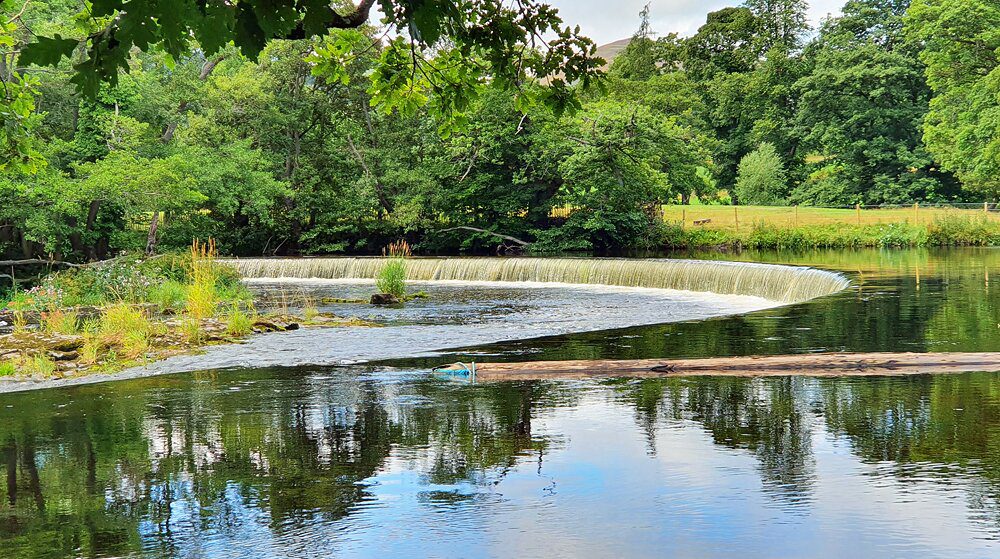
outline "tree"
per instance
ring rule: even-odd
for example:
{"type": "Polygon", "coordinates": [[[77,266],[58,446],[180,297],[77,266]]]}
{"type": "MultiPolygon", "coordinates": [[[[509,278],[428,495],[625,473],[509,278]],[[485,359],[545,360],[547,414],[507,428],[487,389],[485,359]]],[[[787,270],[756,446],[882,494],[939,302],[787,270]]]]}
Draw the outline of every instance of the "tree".
{"type": "Polygon", "coordinates": [[[916,50],[902,40],[902,18],[909,3],[899,0],[852,0],[845,6],[843,16],[827,21],[817,39],[807,50],[812,71],[795,85],[799,96],[796,125],[806,147],[817,155],[822,172],[813,174],[796,190],[794,197],[798,202],[842,205],[857,203],[909,203],[915,200],[935,200],[953,195],[956,186],[949,175],[938,171],[921,138],[921,125],[927,110],[930,94],[916,50]]]}
{"type": "Polygon", "coordinates": [[[747,205],[778,205],[784,202],[788,189],[787,175],[783,163],[774,146],[768,143],[763,143],[754,151],[743,157],[739,164],[736,186],[736,192],[739,203],[747,205]]]}
{"type": "Polygon", "coordinates": [[[742,7],[727,7],[707,15],[706,23],[699,28],[696,34],[686,40],[684,46],[684,67],[697,81],[707,80],[718,74],[741,73],[752,71],[764,53],[756,39],[761,31],[761,22],[750,9],[742,7]]]}
{"type": "Polygon", "coordinates": [[[1000,47],[1000,7],[995,2],[983,0],[915,0],[904,19],[908,38],[921,48],[920,59],[926,66],[927,81],[933,93],[924,125],[924,140],[929,150],[940,162],[942,167],[955,172],[969,190],[995,197],[1000,196],[1000,59],[997,54],[1000,47]]]}
{"type": "Polygon", "coordinates": [[[0,5],[0,90],[0,162],[0,172],[6,171],[35,172],[43,162],[36,148],[33,131],[38,125],[41,119],[35,110],[35,95],[38,82],[35,78],[23,74],[17,68],[17,54],[16,43],[17,25],[28,3],[22,5],[20,12],[16,10],[14,0],[1,0],[0,5]]]}
{"type": "Polygon", "coordinates": [[[806,14],[808,3],[804,0],[745,0],[745,5],[760,21],[760,34],[757,39],[760,51],[767,52],[774,48],[779,49],[787,53],[794,51],[800,47],[803,35],[809,30],[806,14]]]}
{"type": "MultiPolygon", "coordinates": [[[[433,91],[438,101],[435,107],[444,117],[462,113],[479,88],[487,82],[519,91],[521,98],[537,91],[535,98],[560,111],[578,106],[569,85],[578,82],[587,87],[596,76],[603,61],[595,57],[596,46],[576,29],[564,27],[555,8],[532,0],[518,0],[511,5],[503,0],[412,2],[401,0],[379,0],[385,25],[398,36],[386,45],[371,77],[376,99],[393,108],[406,107],[433,91]],[[520,87],[531,78],[552,77],[541,90],[520,87]],[[426,58],[432,54],[441,57],[446,52],[452,65],[434,65],[426,58]]],[[[21,55],[23,64],[53,65],[82,47],[86,55],[74,65],[77,89],[93,97],[102,81],[115,85],[121,72],[128,72],[132,50],[146,51],[155,47],[177,61],[196,48],[212,56],[232,40],[242,53],[255,60],[270,40],[331,36],[331,46],[317,49],[317,57],[327,59],[328,64],[317,66],[321,72],[342,77],[343,61],[371,46],[352,43],[347,51],[341,35],[330,31],[365,27],[376,0],[362,0],[341,13],[330,2],[194,0],[97,0],[89,11],[94,23],[83,41],[56,35],[49,37],[41,36],[25,47],[21,55]]]]}

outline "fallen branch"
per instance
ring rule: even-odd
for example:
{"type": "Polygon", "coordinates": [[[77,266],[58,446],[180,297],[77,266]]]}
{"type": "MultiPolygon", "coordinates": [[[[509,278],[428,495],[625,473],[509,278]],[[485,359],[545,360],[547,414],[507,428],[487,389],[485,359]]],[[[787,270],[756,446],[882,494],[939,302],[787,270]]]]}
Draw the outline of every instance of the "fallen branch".
{"type": "Polygon", "coordinates": [[[23,259],[21,260],[12,260],[0,261],[0,267],[7,267],[29,265],[51,265],[73,267],[84,267],[88,265],[84,264],[78,264],[62,261],[54,261],[38,259],[23,259]]]}
{"type": "Polygon", "coordinates": [[[479,228],[468,226],[459,226],[440,230],[440,232],[446,232],[458,230],[466,230],[488,234],[502,239],[510,241],[523,247],[532,244],[529,242],[510,236],[479,228]]]}

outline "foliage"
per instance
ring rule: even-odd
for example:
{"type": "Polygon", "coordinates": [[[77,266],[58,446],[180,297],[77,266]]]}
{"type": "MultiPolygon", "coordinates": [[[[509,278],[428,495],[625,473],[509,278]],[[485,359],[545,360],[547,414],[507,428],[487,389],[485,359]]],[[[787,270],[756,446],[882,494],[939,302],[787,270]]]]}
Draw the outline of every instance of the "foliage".
{"type": "MultiPolygon", "coordinates": [[[[692,37],[656,33],[650,8],[640,13],[637,32],[599,80],[593,44],[559,21],[556,11],[539,2],[381,2],[384,26],[367,24],[371,0],[333,12],[325,3],[101,0],[81,16],[75,2],[0,0],[0,76],[3,80],[0,183],[0,256],[108,263],[59,273],[33,291],[14,295],[14,306],[28,310],[150,299],[177,307],[177,282],[187,286],[191,239],[216,238],[221,253],[238,255],[377,254],[388,242],[405,237],[419,252],[504,252],[513,247],[495,233],[531,242],[534,250],[616,252],[657,245],[662,229],[657,213],[663,203],[695,201],[829,205],[989,200],[1000,194],[997,150],[999,11],[984,0],[852,0],[813,32],[807,29],[802,0],[751,0],[710,13],[692,37]],[[150,259],[115,258],[147,251],[164,255],[150,259]]],[[[247,297],[237,278],[219,275],[213,290],[193,289],[201,305],[247,297]]]]}
{"type": "Polygon", "coordinates": [[[813,71],[795,84],[801,96],[795,122],[806,148],[822,156],[816,164],[824,179],[813,176],[794,193],[797,199],[840,205],[855,203],[907,203],[916,200],[932,201],[953,196],[957,188],[953,178],[939,171],[921,139],[921,126],[931,93],[923,77],[924,69],[912,45],[903,41],[901,19],[908,3],[873,0],[852,0],[846,5],[842,16],[827,21],[808,55],[813,71]]]}
{"type": "Polygon", "coordinates": [[[160,312],[169,311],[182,311],[185,306],[188,294],[186,285],[176,280],[168,279],[155,286],[150,291],[148,297],[149,301],[157,306],[160,312]]]}
{"type": "MultiPolygon", "coordinates": [[[[593,57],[595,45],[570,27],[564,27],[555,8],[529,0],[510,7],[500,0],[412,3],[393,0],[380,0],[384,23],[399,33],[386,44],[371,75],[371,89],[384,107],[412,110],[434,96],[431,107],[445,115],[464,112],[479,86],[488,81],[512,88],[530,76],[554,76],[536,98],[561,111],[575,104],[567,84],[580,81],[588,85],[601,61],[593,57]],[[523,49],[523,45],[540,45],[540,51],[523,49]],[[485,33],[489,29],[502,29],[504,33],[485,33]],[[425,58],[433,50],[435,63],[425,58]]],[[[130,70],[129,59],[133,48],[144,51],[156,46],[162,48],[170,65],[200,47],[208,56],[217,53],[231,40],[249,58],[256,59],[271,40],[327,37],[314,53],[317,74],[338,82],[348,80],[343,61],[370,46],[353,31],[365,25],[375,0],[364,0],[341,15],[326,2],[262,2],[210,0],[199,6],[188,0],[168,0],[152,3],[139,0],[109,0],[94,3],[91,12],[98,30],[81,40],[41,37],[26,46],[22,55],[28,64],[55,65],[81,45],[87,56],[74,65],[76,89],[94,98],[103,80],[115,87],[120,72],[130,70]]]]}
{"type": "Polygon", "coordinates": [[[13,376],[17,373],[17,369],[14,363],[9,361],[0,362],[0,378],[5,377],[13,376]]]}
{"type": "Polygon", "coordinates": [[[389,245],[383,254],[388,258],[378,272],[376,279],[376,285],[379,293],[390,294],[400,299],[404,298],[406,294],[406,287],[405,283],[407,278],[406,259],[411,256],[410,248],[404,240],[389,245]]]}
{"type": "Polygon", "coordinates": [[[773,145],[768,143],[763,143],[753,152],[743,157],[739,164],[737,181],[735,188],[738,199],[742,203],[752,205],[777,205],[783,202],[787,192],[788,182],[784,166],[773,145]]]}
{"type": "Polygon", "coordinates": [[[226,316],[226,330],[229,335],[237,337],[245,337],[252,333],[255,320],[254,312],[252,307],[248,313],[240,305],[233,303],[226,316]]]}
{"type": "Polygon", "coordinates": [[[925,119],[924,139],[930,152],[938,159],[943,167],[956,173],[967,187],[994,197],[1000,194],[1000,161],[997,155],[1000,144],[1000,135],[997,117],[1000,112],[1000,72],[996,49],[1000,48],[1000,6],[989,0],[915,0],[905,16],[906,29],[910,39],[921,47],[920,60],[926,67],[927,83],[933,92],[925,119]]]}
{"type": "Polygon", "coordinates": [[[665,224],[659,231],[658,242],[666,247],[684,249],[708,248],[747,249],[786,249],[799,250],[821,248],[900,248],[930,246],[994,246],[1000,243],[1000,222],[981,217],[944,216],[927,225],[902,222],[864,225],[840,224],[814,224],[799,226],[783,226],[760,222],[739,230],[711,229],[684,229],[678,224],[665,224]]]}

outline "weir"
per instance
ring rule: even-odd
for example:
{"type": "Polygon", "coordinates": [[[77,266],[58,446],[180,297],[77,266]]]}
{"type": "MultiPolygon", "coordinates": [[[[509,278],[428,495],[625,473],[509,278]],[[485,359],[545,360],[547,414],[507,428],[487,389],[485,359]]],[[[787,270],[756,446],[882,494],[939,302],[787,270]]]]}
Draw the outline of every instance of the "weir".
{"type": "MultiPolygon", "coordinates": [[[[717,261],[666,259],[571,258],[533,258],[529,257],[489,258],[414,258],[407,261],[407,278],[414,281],[454,280],[498,282],[546,282],[671,289],[737,295],[749,295],[787,303],[799,302],[841,291],[849,285],[849,280],[837,273],[811,268],[781,265],[717,261]]],[[[374,279],[386,260],[382,258],[359,257],[332,257],[328,258],[243,258],[225,260],[235,266],[244,278],[259,278],[374,279]]]]}

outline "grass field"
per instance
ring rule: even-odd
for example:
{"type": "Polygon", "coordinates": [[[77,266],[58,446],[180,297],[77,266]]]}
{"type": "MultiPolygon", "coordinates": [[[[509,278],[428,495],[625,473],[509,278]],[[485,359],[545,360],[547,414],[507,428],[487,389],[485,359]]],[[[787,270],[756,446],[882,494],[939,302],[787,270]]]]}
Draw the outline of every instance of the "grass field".
{"type": "Polygon", "coordinates": [[[733,230],[752,227],[762,224],[770,226],[787,227],[840,224],[851,225],[872,225],[893,223],[930,224],[942,218],[954,216],[974,217],[987,216],[992,220],[1000,222],[1000,213],[993,211],[985,212],[983,208],[927,207],[912,206],[908,207],[846,209],[809,207],[775,206],[669,205],[663,207],[663,219],[668,222],[682,223],[685,227],[710,229],[733,230]]]}

